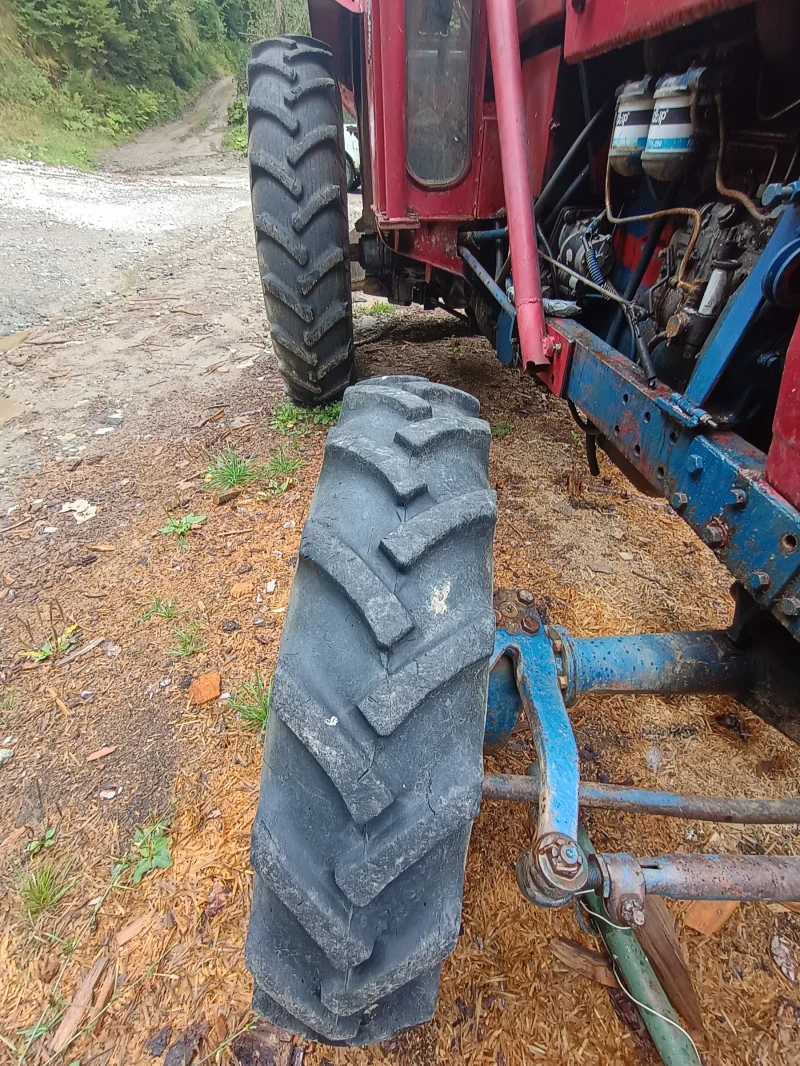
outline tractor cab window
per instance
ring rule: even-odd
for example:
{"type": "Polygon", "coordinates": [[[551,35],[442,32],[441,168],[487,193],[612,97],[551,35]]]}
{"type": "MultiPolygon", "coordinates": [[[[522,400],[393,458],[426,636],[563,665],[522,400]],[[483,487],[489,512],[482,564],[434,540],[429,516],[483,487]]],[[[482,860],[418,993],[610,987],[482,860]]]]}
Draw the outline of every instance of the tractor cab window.
{"type": "Polygon", "coordinates": [[[405,0],[406,63],[406,123],[407,162],[410,174],[421,183],[432,185],[452,184],[463,175],[469,160],[471,125],[471,103],[470,80],[473,9],[472,0],[405,0]]]}

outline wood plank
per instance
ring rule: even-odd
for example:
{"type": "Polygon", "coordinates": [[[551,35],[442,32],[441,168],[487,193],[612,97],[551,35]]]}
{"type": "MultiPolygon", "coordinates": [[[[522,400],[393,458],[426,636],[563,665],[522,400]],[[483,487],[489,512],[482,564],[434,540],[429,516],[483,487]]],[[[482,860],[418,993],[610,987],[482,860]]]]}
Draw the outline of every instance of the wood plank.
{"type": "Polygon", "coordinates": [[[608,961],[607,957],[603,953],[587,948],[568,938],[558,937],[550,940],[549,946],[556,958],[569,968],[609,988],[618,988],[618,982],[608,961]]]}
{"type": "Polygon", "coordinates": [[[72,1002],[66,1011],[58,1028],[53,1037],[51,1045],[51,1054],[56,1055],[67,1046],[79,1029],[81,1020],[85,1012],[91,1007],[93,990],[105,967],[108,960],[107,955],[101,955],[96,960],[79,986],[72,1002]]]}
{"type": "Polygon", "coordinates": [[[672,1005],[683,1019],[696,1042],[704,1037],[704,1028],[701,1008],[693,986],[689,969],[675,925],[666,903],[662,897],[647,895],[645,899],[646,920],[644,925],[636,930],[636,935],[672,1005]]]}
{"type": "Polygon", "coordinates": [[[716,901],[698,900],[691,903],[683,917],[684,925],[704,935],[712,935],[718,933],[741,904],[737,901],[716,901]]]}

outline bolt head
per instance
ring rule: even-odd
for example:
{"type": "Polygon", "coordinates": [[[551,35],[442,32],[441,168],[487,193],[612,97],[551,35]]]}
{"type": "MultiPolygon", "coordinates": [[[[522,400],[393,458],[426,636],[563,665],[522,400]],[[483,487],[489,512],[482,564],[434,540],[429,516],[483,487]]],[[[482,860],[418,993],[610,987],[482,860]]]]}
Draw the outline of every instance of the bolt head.
{"type": "Polygon", "coordinates": [[[733,488],[729,495],[729,502],[731,506],[739,508],[743,507],[747,504],[748,498],[747,491],[741,488],[733,488]]]}
{"type": "Polygon", "coordinates": [[[688,472],[693,475],[699,475],[702,471],[704,467],[704,461],[702,456],[693,452],[687,457],[686,466],[688,472]]]}
{"type": "Polygon", "coordinates": [[[676,511],[685,508],[688,503],[688,497],[686,493],[680,492],[673,493],[671,500],[671,505],[676,511]]]}
{"type": "Polygon", "coordinates": [[[783,614],[790,618],[800,617],[800,598],[794,596],[790,596],[782,599],[780,603],[780,609],[783,614]]]}
{"type": "Polygon", "coordinates": [[[638,899],[632,897],[622,900],[620,907],[620,913],[623,919],[628,925],[640,927],[645,924],[646,917],[643,905],[638,899]]]}
{"type": "Polygon", "coordinates": [[[534,635],[539,632],[540,626],[539,620],[535,617],[526,614],[522,619],[521,625],[523,630],[529,634],[534,635]]]}
{"type": "Polygon", "coordinates": [[[525,605],[532,605],[534,602],[534,597],[533,593],[525,589],[520,589],[517,594],[518,601],[525,605]]]}
{"type": "Polygon", "coordinates": [[[552,646],[553,650],[556,655],[561,655],[563,651],[563,641],[560,639],[554,639],[552,642],[552,646]]]}
{"type": "Polygon", "coordinates": [[[711,547],[719,547],[724,543],[725,537],[723,530],[718,525],[709,525],[705,527],[702,535],[704,542],[711,547]]]}
{"type": "Polygon", "coordinates": [[[563,862],[571,866],[576,865],[579,861],[579,856],[577,848],[574,844],[564,844],[560,850],[560,856],[563,862]]]}
{"type": "Polygon", "coordinates": [[[769,574],[763,571],[756,571],[750,574],[749,581],[750,587],[756,591],[768,588],[772,582],[769,574]]]}

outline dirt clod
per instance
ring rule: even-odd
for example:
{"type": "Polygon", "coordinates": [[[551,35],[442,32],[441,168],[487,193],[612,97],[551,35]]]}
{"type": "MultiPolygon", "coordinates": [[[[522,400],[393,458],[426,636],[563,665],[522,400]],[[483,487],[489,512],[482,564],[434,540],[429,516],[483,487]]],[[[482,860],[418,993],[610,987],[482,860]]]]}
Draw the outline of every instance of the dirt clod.
{"type": "Polygon", "coordinates": [[[193,705],[198,706],[208,703],[219,698],[221,691],[221,674],[217,671],[211,671],[201,675],[192,682],[188,690],[193,705]]]}

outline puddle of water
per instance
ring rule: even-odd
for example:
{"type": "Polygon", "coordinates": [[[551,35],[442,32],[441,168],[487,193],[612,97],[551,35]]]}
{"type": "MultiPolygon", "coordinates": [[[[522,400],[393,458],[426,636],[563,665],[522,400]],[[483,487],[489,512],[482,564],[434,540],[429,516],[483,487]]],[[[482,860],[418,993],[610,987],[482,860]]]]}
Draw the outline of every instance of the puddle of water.
{"type": "Polygon", "coordinates": [[[12,398],[7,398],[0,395],[0,425],[3,425],[17,417],[22,411],[22,405],[12,398]]]}

